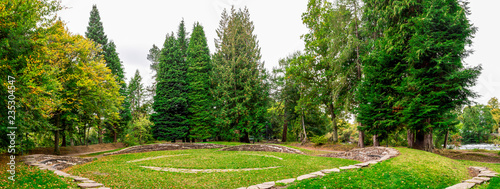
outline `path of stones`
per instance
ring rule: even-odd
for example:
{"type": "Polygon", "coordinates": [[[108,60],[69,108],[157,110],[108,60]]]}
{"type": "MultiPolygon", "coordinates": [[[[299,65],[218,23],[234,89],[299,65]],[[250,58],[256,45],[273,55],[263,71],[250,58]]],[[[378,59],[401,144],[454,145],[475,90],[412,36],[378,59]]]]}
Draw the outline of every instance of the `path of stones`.
{"type": "MultiPolygon", "coordinates": [[[[264,189],[277,188],[276,183],[289,184],[297,180],[302,180],[312,178],[321,177],[334,172],[340,172],[340,170],[357,169],[365,167],[397,156],[399,153],[396,149],[381,147],[369,147],[361,149],[354,149],[350,151],[323,155],[327,157],[335,157],[358,160],[364,162],[358,164],[342,167],[322,170],[292,178],[267,182],[246,187],[241,187],[237,189],[264,189]]],[[[175,144],[166,143],[162,144],[158,144],[130,147],[119,151],[103,154],[106,155],[112,155],[128,153],[135,153],[153,151],[193,149],[204,149],[223,148],[219,151],[266,151],[303,154],[301,151],[295,149],[277,145],[244,145],[228,147],[223,145],[211,144],[175,144]]],[[[71,175],[60,170],[64,169],[70,166],[90,162],[94,158],[84,158],[64,156],[58,156],[38,154],[30,155],[24,157],[24,161],[27,165],[36,166],[43,170],[47,169],[53,171],[56,175],[73,178],[80,188],[109,189],[102,184],[91,180],[87,178],[71,175]]],[[[499,174],[484,167],[469,167],[475,172],[479,173],[476,177],[466,180],[461,183],[451,186],[445,189],[467,189],[472,187],[489,181],[491,177],[495,177],[499,174]]],[[[256,168],[238,169],[189,169],[167,168],[140,166],[142,167],[160,171],[166,171],[186,173],[196,173],[201,172],[205,173],[239,171],[246,171],[277,168],[279,167],[256,168]]],[[[129,161],[128,163],[147,160],[175,156],[188,155],[190,154],[179,154],[177,155],[170,155],[153,157],[129,161]]],[[[264,156],[282,159],[278,157],[269,155],[262,155],[264,156]]]]}

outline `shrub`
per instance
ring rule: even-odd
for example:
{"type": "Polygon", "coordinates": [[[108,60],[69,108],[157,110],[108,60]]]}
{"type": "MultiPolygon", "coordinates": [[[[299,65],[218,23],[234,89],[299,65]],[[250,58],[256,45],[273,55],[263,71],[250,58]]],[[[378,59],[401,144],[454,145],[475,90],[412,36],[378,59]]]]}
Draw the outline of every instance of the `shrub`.
{"type": "Polygon", "coordinates": [[[324,135],[320,135],[318,136],[314,136],[310,138],[310,141],[316,144],[317,145],[322,145],[327,143],[328,142],[328,138],[324,135]]]}

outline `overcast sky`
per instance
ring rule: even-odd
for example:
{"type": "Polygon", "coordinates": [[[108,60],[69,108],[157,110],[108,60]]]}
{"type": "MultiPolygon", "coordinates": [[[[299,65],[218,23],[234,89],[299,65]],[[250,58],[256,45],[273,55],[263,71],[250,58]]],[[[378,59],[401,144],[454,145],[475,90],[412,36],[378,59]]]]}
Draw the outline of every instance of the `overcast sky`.
{"type": "MultiPolygon", "coordinates": [[[[120,57],[124,64],[127,80],[132,77],[137,68],[140,72],[146,85],[150,85],[152,81],[151,76],[150,63],[146,58],[149,50],[154,44],[162,48],[166,33],[177,32],[180,21],[184,19],[187,31],[191,33],[193,23],[199,22],[203,25],[211,53],[215,50],[214,40],[217,36],[215,31],[218,27],[223,8],[230,9],[233,4],[237,8],[248,7],[251,19],[254,23],[255,30],[261,49],[262,59],[265,63],[265,67],[269,70],[278,65],[278,60],[287,56],[297,50],[303,50],[304,44],[300,37],[307,32],[307,28],[302,24],[301,15],[306,10],[307,0],[195,0],[161,1],[146,0],[142,1],[132,0],[63,0],[62,4],[69,8],[59,12],[58,16],[67,23],[67,26],[72,33],[84,35],[87,27],[92,5],[96,4],[100,14],[106,36],[115,42],[120,57]]],[[[474,90],[483,96],[475,100],[483,105],[492,97],[500,97],[500,77],[499,50],[500,38],[498,26],[494,24],[500,16],[500,11],[496,10],[500,5],[500,0],[473,0],[470,4],[472,14],[469,18],[478,29],[472,48],[475,52],[464,61],[470,66],[483,65],[483,71],[474,90]]]]}

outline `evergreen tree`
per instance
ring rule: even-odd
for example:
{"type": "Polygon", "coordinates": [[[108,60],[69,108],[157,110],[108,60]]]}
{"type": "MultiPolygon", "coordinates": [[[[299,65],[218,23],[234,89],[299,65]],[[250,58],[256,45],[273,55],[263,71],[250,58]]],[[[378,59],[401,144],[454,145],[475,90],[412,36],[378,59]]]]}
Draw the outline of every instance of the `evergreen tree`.
{"type": "Polygon", "coordinates": [[[217,30],[218,38],[216,41],[216,51],[213,57],[213,62],[214,70],[212,76],[212,81],[214,84],[213,94],[217,100],[216,108],[218,129],[216,134],[226,140],[231,140],[239,138],[243,142],[249,142],[249,135],[259,138],[266,123],[265,116],[267,112],[268,93],[267,75],[263,66],[264,64],[260,60],[261,56],[257,38],[253,33],[254,27],[247,8],[236,11],[233,7],[229,16],[226,11],[223,12],[219,27],[217,30]]]}
{"type": "Polygon", "coordinates": [[[193,29],[187,50],[187,63],[188,67],[187,74],[189,90],[188,97],[190,117],[189,117],[191,129],[190,133],[192,138],[200,139],[204,140],[210,138],[212,133],[213,128],[211,116],[213,108],[213,100],[209,91],[210,87],[209,78],[209,73],[211,69],[210,64],[210,55],[203,27],[199,23],[195,23],[193,29]]]}
{"type": "Polygon", "coordinates": [[[186,84],[185,77],[186,79],[185,64],[184,59],[182,55],[182,51],[179,46],[179,42],[173,34],[165,36],[166,37],[160,57],[159,69],[157,75],[158,82],[157,87],[156,94],[154,98],[153,108],[155,112],[151,117],[152,122],[154,123],[153,129],[153,137],[158,140],[169,140],[174,141],[177,139],[183,139],[186,135],[188,131],[187,117],[187,103],[186,84]]]}
{"type": "Polygon", "coordinates": [[[108,41],[108,39],[104,32],[103,24],[102,24],[98,9],[97,8],[94,4],[90,13],[89,25],[87,26],[87,30],[84,35],[88,38],[101,45],[101,48],[103,48],[107,45],[108,41]]]}
{"type": "Polygon", "coordinates": [[[131,80],[128,87],[128,93],[129,91],[128,98],[129,99],[131,104],[130,108],[133,119],[134,119],[138,118],[142,116],[146,113],[144,107],[143,108],[144,94],[144,87],[142,83],[142,78],[138,70],[137,69],[134,76],[131,80]]]}
{"type": "Polygon", "coordinates": [[[120,93],[125,99],[120,110],[120,117],[121,119],[119,123],[111,124],[108,129],[112,131],[113,138],[113,142],[117,142],[118,134],[122,132],[128,123],[131,119],[130,106],[130,102],[127,96],[127,86],[125,82],[124,68],[116,50],[116,46],[113,41],[108,42],[107,36],[105,35],[102,22],[100,21],[100,17],[99,12],[95,4],[93,6],[90,14],[89,25],[86,32],[86,37],[101,45],[103,49],[104,60],[105,60],[107,66],[115,76],[115,80],[119,83],[120,87],[120,93]]]}
{"type": "Polygon", "coordinates": [[[450,111],[467,103],[469,98],[477,95],[469,89],[476,83],[481,67],[466,68],[461,60],[468,55],[465,46],[471,44],[471,38],[475,31],[467,18],[468,10],[467,5],[455,0],[420,1],[414,0],[382,2],[375,0],[365,2],[365,17],[367,29],[373,40],[373,48],[367,57],[364,69],[365,79],[358,95],[362,101],[360,105],[358,118],[367,128],[375,133],[385,134],[403,125],[407,126],[410,146],[429,151],[433,149],[432,134],[433,129],[445,126],[441,123],[450,111]],[[394,4],[400,5],[395,8],[394,4]]]}

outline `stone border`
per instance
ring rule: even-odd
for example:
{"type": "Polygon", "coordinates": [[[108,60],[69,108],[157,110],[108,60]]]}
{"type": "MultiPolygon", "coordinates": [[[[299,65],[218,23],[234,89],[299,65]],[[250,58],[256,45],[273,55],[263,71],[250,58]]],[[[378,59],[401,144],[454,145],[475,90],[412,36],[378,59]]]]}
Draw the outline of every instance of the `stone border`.
{"type": "Polygon", "coordinates": [[[216,144],[208,143],[159,143],[155,144],[141,145],[128,147],[124,149],[117,151],[108,153],[104,153],[103,156],[114,155],[132,153],[139,153],[155,151],[162,151],[177,150],[198,149],[212,149],[223,148],[227,146],[225,145],[216,144]]]}
{"type": "Polygon", "coordinates": [[[493,171],[488,170],[488,168],[486,167],[469,167],[470,169],[474,169],[480,172],[479,173],[476,177],[466,180],[461,183],[456,184],[452,186],[445,188],[448,189],[468,189],[474,187],[475,185],[479,185],[489,181],[491,178],[492,177],[497,177],[498,173],[493,171]]]}
{"type": "Polygon", "coordinates": [[[273,169],[281,167],[281,166],[270,167],[258,168],[252,168],[232,169],[186,169],[178,168],[160,167],[142,166],[138,166],[141,167],[146,168],[158,171],[174,172],[183,173],[205,173],[224,172],[230,172],[247,171],[260,170],[273,169]]]}
{"type": "Polygon", "coordinates": [[[241,187],[236,189],[269,189],[275,187],[276,183],[288,184],[292,183],[297,180],[301,180],[319,177],[321,177],[334,172],[340,172],[340,170],[357,169],[369,166],[371,164],[375,164],[379,162],[384,161],[393,157],[395,157],[399,155],[399,151],[395,150],[397,149],[382,147],[378,147],[381,148],[385,148],[385,149],[390,152],[388,154],[381,157],[380,159],[357,164],[336,168],[330,169],[326,169],[311,173],[299,176],[296,178],[285,179],[276,181],[267,182],[247,187],[241,187]]]}
{"type": "MultiPolygon", "coordinates": [[[[56,169],[52,166],[47,165],[42,163],[31,157],[27,157],[24,161],[26,165],[32,166],[36,166],[41,170],[48,170],[52,171],[57,175],[59,176],[73,178],[73,181],[76,182],[79,187],[82,188],[110,189],[109,187],[105,187],[103,184],[99,183],[96,182],[87,178],[72,175],[62,171],[56,169]]],[[[64,157],[66,156],[62,156],[60,157],[64,157]]]]}

